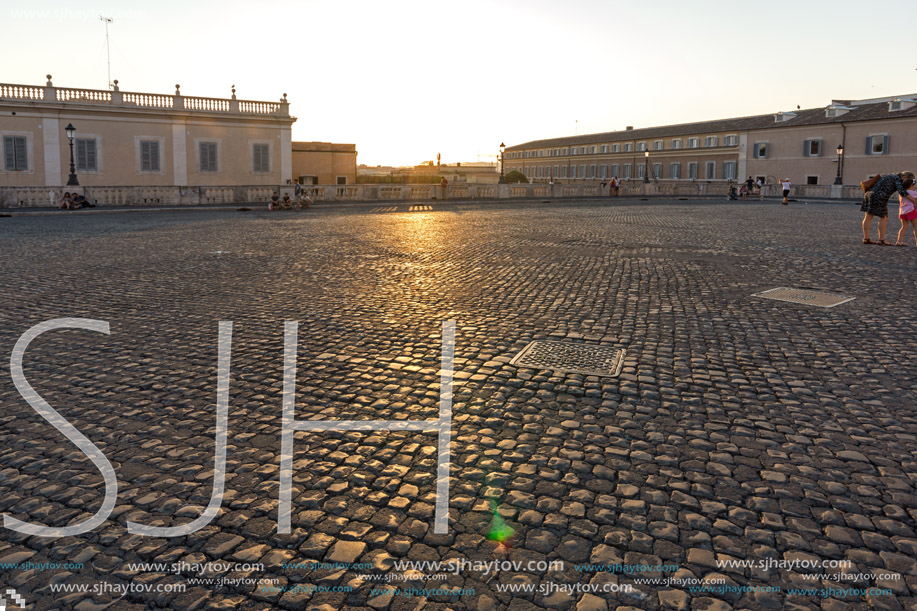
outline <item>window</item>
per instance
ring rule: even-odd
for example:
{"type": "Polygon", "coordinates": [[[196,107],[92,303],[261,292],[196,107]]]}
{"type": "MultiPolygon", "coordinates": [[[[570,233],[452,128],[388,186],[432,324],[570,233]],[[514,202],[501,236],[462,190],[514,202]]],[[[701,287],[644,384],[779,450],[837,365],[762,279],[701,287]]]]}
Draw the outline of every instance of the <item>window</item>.
{"type": "Polygon", "coordinates": [[[560,154],[560,149],[554,149],[554,156],[559,156],[560,154]]]}
{"type": "Polygon", "coordinates": [[[616,178],[619,174],[619,165],[614,163],[611,167],[611,176],[616,178]]]}
{"type": "Polygon", "coordinates": [[[691,138],[689,138],[687,142],[687,148],[698,148],[699,146],[699,138],[695,137],[691,138]]]}
{"type": "Polygon", "coordinates": [[[671,142],[671,149],[676,150],[681,149],[682,147],[682,140],[680,139],[673,139],[671,142]]]}
{"type": "Polygon", "coordinates": [[[631,178],[631,164],[625,164],[623,167],[623,178],[627,179],[631,178]]]}
{"type": "Polygon", "coordinates": [[[645,165],[643,164],[639,164],[635,167],[637,171],[636,178],[640,178],[642,179],[645,175],[645,165]]]}
{"type": "Polygon", "coordinates": [[[655,140],[653,144],[653,150],[663,150],[663,141],[661,140],[655,140]]]}
{"type": "Polygon", "coordinates": [[[8,171],[23,171],[27,170],[27,157],[26,138],[17,136],[4,136],[3,141],[4,146],[5,168],[8,171]]]}
{"type": "Polygon", "coordinates": [[[718,147],[718,136],[706,136],[704,142],[704,147],[710,148],[711,147],[718,147]]]}
{"type": "Polygon", "coordinates": [[[586,165],[584,164],[579,166],[579,177],[582,178],[586,178],[586,165]]]}
{"type": "Polygon", "coordinates": [[[640,142],[638,143],[637,144],[637,151],[641,152],[646,150],[647,146],[646,142],[640,142]]]}
{"type": "Polygon", "coordinates": [[[805,157],[817,157],[821,156],[821,142],[820,138],[815,140],[804,140],[803,155],[805,157]]]}
{"type": "Polygon", "coordinates": [[[838,113],[836,108],[828,108],[826,111],[826,117],[828,118],[832,118],[836,117],[838,113]]]}
{"type": "Polygon", "coordinates": [[[253,144],[253,173],[270,173],[270,146],[267,144],[253,144]]]}
{"type": "Polygon", "coordinates": [[[606,145],[602,145],[600,150],[603,154],[608,152],[608,146],[606,145]]]}
{"type": "Polygon", "coordinates": [[[574,180],[577,176],[576,171],[576,166],[571,164],[570,169],[570,178],[574,178],[574,180]]]}
{"type": "Polygon", "coordinates": [[[620,149],[620,145],[618,144],[612,144],[611,148],[611,152],[614,153],[618,153],[620,149]]]}
{"type": "Polygon", "coordinates": [[[566,156],[567,154],[568,156],[568,150],[567,148],[563,148],[562,150],[562,154],[566,156]]]}
{"type": "Polygon", "coordinates": [[[575,147],[571,147],[570,151],[570,155],[574,156],[577,155],[577,148],[575,147]]]}
{"type": "Polygon", "coordinates": [[[688,162],[688,179],[697,179],[697,162],[688,162]]]}
{"type": "Polygon", "coordinates": [[[567,176],[567,166],[562,166],[561,169],[561,176],[562,178],[566,178],[567,176]]]}
{"type": "Polygon", "coordinates": [[[140,140],[140,168],[141,172],[160,172],[160,145],[159,141],[140,140]]]}
{"type": "Polygon", "coordinates": [[[736,162],[729,161],[723,163],[723,178],[727,180],[736,180],[736,162]]]}
{"type": "Polygon", "coordinates": [[[873,155],[888,154],[889,145],[889,136],[885,135],[874,135],[866,138],[866,155],[873,155]]]}
{"type": "Polygon", "coordinates": [[[538,151],[538,157],[543,157],[545,152],[546,151],[540,150],[542,151],[538,151]]]}
{"type": "Polygon", "coordinates": [[[715,179],[715,175],[716,161],[709,161],[705,163],[705,178],[709,180],[715,179]]]}
{"type": "Polygon", "coordinates": [[[724,146],[734,146],[738,144],[738,140],[737,135],[728,135],[724,137],[724,146]]]}
{"type": "Polygon", "coordinates": [[[538,179],[539,178],[543,177],[543,167],[539,167],[537,168],[536,169],[535,175],[538,179]]]}
{"type": "Polygon", "coordinates": [[[624,152],[632,152],[633,150],[633,143],[629,142],[624,144],[624,152]]]}
{"type": "Polygon", "coordinates": [[[580,154],[585,155],[587,150],[588,149],[584,146],[580,148],[580,154]]]}
{"type": "Polygon", "coordinates": [[[593,164],[589,166],[589,178],[594,179],[596,178],[596,166],[597,165],[593,164]]]}
{"type": "Polygon", "coordinates": [[[754,144],[753,153],[753,157],[756,159],[763,159],[767,158],[768,148],[768,144],[765,142],[758,142],[754,144]]]}
{"type": "Polygon", "coordinates": [[[806,184],[811,185],[817,185],[818,183],[818,176],[807,176],[806,179],[806,184]]]}
{"type": "Polygon", "coordinates": [[[336,183],[339,185],[346,185],[347,183],[347,177],[345,176],[340,176],[336,177],[336,183]]]}
{"type": "Polygon", "coordinates": [[[85,139],[81,138],[74,140],[75,148],[75,164],[78,171],[98,171],[97,156],[97,145],[95,139],[85,139]]]}
{"type": "Polygon", "coordinates": [[[680,179],[680,163],[671,163],[670,166],[670,170],[669,174],[671,179],[680,179]]]}
{"type": "Polygon", "coordinates": [[[662,177],[662,163],[654,163],[652,169],[653,174],[651,175],[654,179],[662,177]]]}
{"type": "Polygon", "coordinates": [[[555,165],[554,167],[553,165],[553,170],[552,177],[555,177],[560,175],[559,172],[559,166],[555,165]]]}
{"type": "Polygon", "coordinates": [[[200,172],[217,172],[217,143],[213,142],[200,142],[200,172]]]}
{"type": "Polygon", "coordinates": [[[590,149],[590,154],[595,154],[596,151],[596,147],[595,146],[591,146],[590,149]]]}
{"type": "Polygon", "coordinates": [[[606,179],[608,176],[608,166],[606,165],[601,165],[600,168],[600,175],[601,179],[606,179]]]}

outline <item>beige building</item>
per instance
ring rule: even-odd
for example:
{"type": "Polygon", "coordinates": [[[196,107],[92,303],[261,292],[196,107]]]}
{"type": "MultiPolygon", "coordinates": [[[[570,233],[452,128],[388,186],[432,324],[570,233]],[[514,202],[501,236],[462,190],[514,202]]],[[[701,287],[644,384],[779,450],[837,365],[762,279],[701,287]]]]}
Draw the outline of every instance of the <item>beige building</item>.
{"type": "Polygon", "coordinates": [[[54,87],[49,74],[46,86],[0,84],[0,140],[3,157],[0,167],[0,187],[66,187],[70,173],[70,142],[64,128],[74,126],[73,152],[76,175],[81,187],[134,186],[138,187],[269,186],[283,185],[292,178],[291,125],[296,119],[290,116],[286,95],[277,102],[237,100],[234,88],[230,99],[183,96],[178,85],[173,95],[124,92],[115,84],[113,91],[54,87]]]}
{"type": "Polygon", "coordinates": [[[355,144],[341,144],[321,142],[292,142],[292,160],[294,181],[310,185],[335,185],[355,184],[357,173],[357,153],[355,144]]]}
{"type": "Polygon", "coordinates": [[[855,185],[869,175],[917,168],[917,95],[859,100],[836,100],[826,107],[738,118],[621,131],[535,141],[506,148],[506,172],[518,170],[535,182],[603,181],[611,177],[643,181],[645,173],[652,181],[697,181],[717,182],[740,181],[750,176],[770,184],[787,177],[795,184],[832,185],[838,176],[838,145],[843,146],[840,167],[843,183],[855,185]]]}

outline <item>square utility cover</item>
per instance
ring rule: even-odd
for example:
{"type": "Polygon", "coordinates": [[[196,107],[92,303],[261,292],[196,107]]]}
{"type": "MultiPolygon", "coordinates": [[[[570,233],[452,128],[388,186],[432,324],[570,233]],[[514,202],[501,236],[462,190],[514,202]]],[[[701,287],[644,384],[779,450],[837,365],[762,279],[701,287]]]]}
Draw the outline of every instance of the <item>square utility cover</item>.
{"type": "Polygon", "coordinates": [[[833,293],[803,289],[780,287],[752,295],[753,297],[757,297],[826,308],[834,307],[841,304],[854,300],[855,298],[833,293]]]}
{"type": "Polygon", "coordinates": [[[611,347],[569,342],[545,341],[533,341],[511,360],[510,365],[529,368],[607,377],[614,377],[620,374],[625,351],[611,347]]]}

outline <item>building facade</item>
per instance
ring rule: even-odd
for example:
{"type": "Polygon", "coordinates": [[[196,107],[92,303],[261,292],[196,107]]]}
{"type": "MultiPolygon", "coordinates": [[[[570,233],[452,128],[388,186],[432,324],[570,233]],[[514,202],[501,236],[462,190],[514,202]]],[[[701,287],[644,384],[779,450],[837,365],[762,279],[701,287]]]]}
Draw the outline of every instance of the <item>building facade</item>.
{"type": "Polygon", "coordinates": [[[355,144],[341,144],[322,142],[292,142],[293,178],[301,184],[316,185],[344,185],[356,183],[357,169],[357,153],[355,144]]]}
{"type": "Polygon", "coordinates": [[[520,171],[533,182],[604,181],[612,177],[628,180],[683,181],[727,182],[744,180],[749,175],[770,185],[786,177],[796,184],[831,185],[840,177],[844,184],[855,184],[874,174],[917,168],[917,94],[862,100],[836,100],[826,107],[747,117],[647,128],[534,141],[506,148],[505,171],[520,171]]]}
{"type": "Polygon", "coordinates": [[[178,85],[174,95],[122,92],[116,82],[112,91],[54,87],[49,74],[46,86],[0,84],[0,143],[3,157],[0,166],[0,187],[61,187],[67,185],[70,172],[70,141],[64,128],[74,126],[73,159],[80,186],[194,187],[192,186],[283,185],[292,178],[291,127],[296,119],[290,116],[286,95],[278,102],[237,100],[234,88],[230,99],[183,96],[178,85]]]}

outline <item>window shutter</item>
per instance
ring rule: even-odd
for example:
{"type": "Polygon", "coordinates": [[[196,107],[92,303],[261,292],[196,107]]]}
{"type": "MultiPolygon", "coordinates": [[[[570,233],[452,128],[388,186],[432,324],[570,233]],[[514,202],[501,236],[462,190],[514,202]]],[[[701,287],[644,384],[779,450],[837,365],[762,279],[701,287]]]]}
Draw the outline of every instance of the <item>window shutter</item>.
{"type": "Polygon", "coordinates": [[[96,140],[85,140],[86,150],[86,169],[92,171],[97,171],[97,161],[96,140]]]}
{"type": "Polygon", "coordinates": [[[883,136],[883,153],[881,154],[888,154],[889,152],[889,136],[885,135],[887,136],[883,136]]]}
{"type": "Polygon", "coordinates": [[[141,150],[141,171],[150,171],[151,167],[150,152],[149,142],[140,142],[141,150]]]}
{"type": "Polygon", "coordinates": [[[18,170],[26,170],[27,168],[26,142],[25,138],[14,138],[15,148],[15,168],[18,170]]]}
{"type": "Polygon", "coordinates": [[[152,170],[157,172],[160,171],[160,159],[159,142],[151,142],[151,152],[152,170]]]}
{"type": "Polygon", "coordinates": [[[867,137],[865,140],[865,154],[867,155],[871,155],[872,153],[872,137],[867,137]]]}
{"type": "Polygon", "coordinates": [[[803,155],[804,157],[808,157],[810,156],[810,152],[811,142],[810,140],[804,140],[803,147],[803,155]]]}
{"type": "Polygon", "coordinates": [[[4,137],[3,141],[5,157],[5,170],[15,170],[15,155],[13,142],[13,138],[9,137],[4,137]]]}
{"type": "Polygon", "coordinates": [[[820,140],[816,140],[817,144],[817,152],[816,156],[820,157],[822,156],[823,148],[822,143],[823,145],[823,140],[819,139],[820,140]]]}

